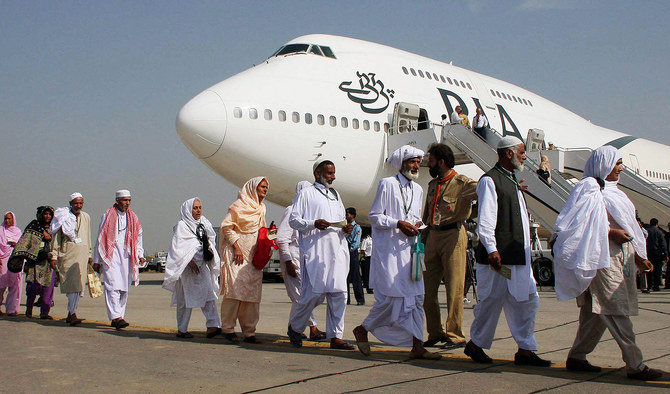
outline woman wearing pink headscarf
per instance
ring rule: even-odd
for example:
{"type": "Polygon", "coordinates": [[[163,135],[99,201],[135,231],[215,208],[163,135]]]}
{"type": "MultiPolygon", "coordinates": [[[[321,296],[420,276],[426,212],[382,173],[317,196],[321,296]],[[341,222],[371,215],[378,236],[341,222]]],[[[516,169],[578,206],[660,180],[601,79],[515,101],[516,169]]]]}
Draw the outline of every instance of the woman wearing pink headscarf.
{"type": "MultiPolygon", "coordinates": [[[[3,302],[5,291],[7,288],[6,311],[8,316],[16,316],[17,314],[20,302],[20,292],[22,272],[14,273],[7,270],[7,263],[15,245],[23,233],[16,225],[16,217],[13,212],[9,211],[5,213],[3,223],[0,227],[0,307],[3,302]]],[[[0,316],[2,312],[0,309],[0,316]]]]}
{"type": "Polygon", "coordinates": [[[269,187],[266,177],[255,177],[246,182],[238,194],[238,199],[229,207],[228,212],[221,224],[221,230],[220,254],[222,259],[221,276],[221,294],[223,298],[221,306],[221,321],[224,338],[231,342],[240,341],[235,332],[236,323],[239,319],[245,343],[260,343],[255,334],[256,328],[259,318],[263,272],[255,267],[252,263],[257,244],[258,230],[266,225],[265,215],[266,208],[263,202],[269,187]]]}

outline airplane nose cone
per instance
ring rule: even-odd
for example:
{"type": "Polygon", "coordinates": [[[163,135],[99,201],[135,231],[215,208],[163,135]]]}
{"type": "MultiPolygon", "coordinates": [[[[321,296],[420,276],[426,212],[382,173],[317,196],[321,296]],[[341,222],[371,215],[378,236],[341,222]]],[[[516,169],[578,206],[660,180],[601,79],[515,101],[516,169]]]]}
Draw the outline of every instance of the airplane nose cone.
{"type": "Polygon", "coordinates": [[[226,131],[227,124],[226,109],[224,104],[219,95],[212,91],[206,90],[195,97],[183,106],[179,112],[176,122],[177,133],[191,152],[200,159],[205,159],[215,154],[222,144],[226,131]]]}

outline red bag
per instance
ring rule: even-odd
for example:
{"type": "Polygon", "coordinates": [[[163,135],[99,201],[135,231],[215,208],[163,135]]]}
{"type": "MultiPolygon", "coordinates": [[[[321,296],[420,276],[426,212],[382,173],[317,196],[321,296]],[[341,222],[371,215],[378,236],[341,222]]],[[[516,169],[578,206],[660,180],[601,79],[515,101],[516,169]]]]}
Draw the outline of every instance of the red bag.
{"type": "Polygon", "coordinates": [[[262,270],[268,263],[272,255],[274,249],[278,249],[278,246],[276,242],[276,236],[277,230],[273,221],[269,227],[263,227],[259,229],[258,234],[256,251],[252,260],[252,263],[257,269],[262,270]]]}

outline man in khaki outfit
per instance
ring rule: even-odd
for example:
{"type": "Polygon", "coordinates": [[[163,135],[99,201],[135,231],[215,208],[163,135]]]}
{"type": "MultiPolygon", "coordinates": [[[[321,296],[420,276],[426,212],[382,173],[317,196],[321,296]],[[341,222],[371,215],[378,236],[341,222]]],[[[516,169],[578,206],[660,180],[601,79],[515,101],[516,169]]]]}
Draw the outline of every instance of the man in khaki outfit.
{"type": "Polygon", "coordinates": [[[425,292],[424,309],[426,315],[428,339],[423,346],[436,346],[438,342],[446,344],[441,347],[446,349],[464,347],[466,343],[462,328],[463,312],[463,295],[466,265],[467,236],[463,223],[470,216],[472,204],[477,198],[476,190],[477,182],[463,175],[459,175],[453,169],[455,162],[452,150],[446,144],[433,144],[428,148],[430,173],[434,179],[430,181],[423,213],[423,221],[427,226],[424,236],[425,244],[425,261],[426,269],[424,277],[425,292]],[[439,284],[444,277],[447,300],[446,334],[442,325],[438,296],[439,284]]]}
{"type": "Polygon", "coordinates": [[[73,193],[70,197],[70,207],[59,208],[55,211],[50,230],[52,234],[51,250],[50,254],[51,260],[51,267],[58,270],[61,293],[67,295],[68,301],[68,315],[65,322],[73,326],[81,323],[82,319],[77,318],[76,311],[79,300],[82,296],[87,280],[87,264],[92,264],[92,253],[90,233],[90,216],[82,210],[85,201],[80,193],[73,193]]]}

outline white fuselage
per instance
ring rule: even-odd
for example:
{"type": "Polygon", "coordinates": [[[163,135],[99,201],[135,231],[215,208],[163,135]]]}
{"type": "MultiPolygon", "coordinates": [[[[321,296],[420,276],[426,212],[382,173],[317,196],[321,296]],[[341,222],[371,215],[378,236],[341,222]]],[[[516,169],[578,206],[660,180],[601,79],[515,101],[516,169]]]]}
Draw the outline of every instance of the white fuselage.
{"type": "MultiPolygon", "coordinates": [[[[461,105],[472,121],[478,101],[493,128],[505,134],[517,134],[523,139],[530,128],[543,129],[546,140],[562,148],[595,148],[618,139],[625,164],[658,185],[670,186],[670,146],[634,137],[595,125],[568,110],[518,86],[445,63],[390,47],[354,39],[327,35],[306,35],[287,43],[325,45],[333,51],[335,58],[304,52],[276,56],[211,87],[186,104],[177,117],[177,131],[187,147],[210,168],[239,187],[251,177],[262,175],[270,180],[269,200],[285,207],[292,200],[296,183],[301,180],[313,180],[312,167],[316,159],[329,159],[335,163],[337,180],[332,184],[340,193],[346,206],[354,206],[362,213],[368,213],[379,179],[395,172],[385,161],[387,155],[385,131],[396,102],[414,103],[425,109],[430,122],[439,123],[441,114],[450,115],[456,105],[461,105]]],[[[476,178],[482,172],[473,163],[458,167],[459,171],[476,178]]],[[[424,168],[419,183],[426,187],[429,177],[424,168]]]]}

